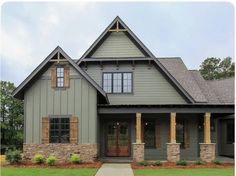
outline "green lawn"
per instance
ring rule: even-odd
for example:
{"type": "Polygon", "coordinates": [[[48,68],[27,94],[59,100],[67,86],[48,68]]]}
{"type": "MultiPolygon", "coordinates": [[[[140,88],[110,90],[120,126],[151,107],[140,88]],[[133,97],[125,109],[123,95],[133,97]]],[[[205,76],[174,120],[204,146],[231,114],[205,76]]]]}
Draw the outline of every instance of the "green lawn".
{"type": "Polygon", "coordinates": [[[1,176],[94,176],[97,170],[96,168],[86,168],[72,169],[46,168],[1,168],[1,176]]]}
{"type": "Polygon", "coordinates": [[[140,169],[134,170],[134,175],[137,176],[234,176],[234,168],[213,168],[201,168],[197,169],[140,169]]]}

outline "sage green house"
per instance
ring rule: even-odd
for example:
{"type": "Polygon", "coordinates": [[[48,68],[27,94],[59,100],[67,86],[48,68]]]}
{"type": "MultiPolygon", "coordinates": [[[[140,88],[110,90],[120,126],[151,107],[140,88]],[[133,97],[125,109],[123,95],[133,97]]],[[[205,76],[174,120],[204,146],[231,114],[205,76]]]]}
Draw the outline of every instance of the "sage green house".
{"type": "Polygon", "coordinates": [[[35,154],[54,155],[62,162],[68,162],[71,154],[78,153],[83,162],[92,162],[96,160],[109,161],[131,161],[154,160],[166,160],[174,162],[181,159],[188,160],[195,160],[200,159],[207,162],[211,162],[218,156],[234,157],[234,77],[220,80],[206,81],[197,70],[188,70],[180,57],[165,57],[161,58],[154,56],[121,19],[117,16],[79,60],[72,59],[59,46],[54,49],[30,75],[19,85],[13,93],[14,97],[24,100],[24,160],[31,160],[35,154]]]}

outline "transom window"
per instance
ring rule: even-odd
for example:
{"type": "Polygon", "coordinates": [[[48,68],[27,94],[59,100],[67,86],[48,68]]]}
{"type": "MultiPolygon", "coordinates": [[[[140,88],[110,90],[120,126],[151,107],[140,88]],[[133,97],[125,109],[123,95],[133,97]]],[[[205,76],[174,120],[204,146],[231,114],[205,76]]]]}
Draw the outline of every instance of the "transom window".
{"type": "Polygon", "coordinates": [[[69,125],[69,118],[50,118],[50,143],[69,143],[69,134],[70,130],[69,125]]]}
{"type": "Polygon", "coordinates": [[[56,83],[57,87],[64,87],[64,67],[60,65],[57,65],[56,70],[56,79],[57,85],[56,83]]]}
{"type": "Polygon", "coordinates": [[[154,121],[145,121],[144,124],[144,138],[145,148],[155,148],[155,123],[154,121]]]}
{"type": "Polygon", "coordinates": [[[106,93],[132,93],[132,73],[128,73],[124,72],[126,73],[103,73],[103,88],[106,93]]]}

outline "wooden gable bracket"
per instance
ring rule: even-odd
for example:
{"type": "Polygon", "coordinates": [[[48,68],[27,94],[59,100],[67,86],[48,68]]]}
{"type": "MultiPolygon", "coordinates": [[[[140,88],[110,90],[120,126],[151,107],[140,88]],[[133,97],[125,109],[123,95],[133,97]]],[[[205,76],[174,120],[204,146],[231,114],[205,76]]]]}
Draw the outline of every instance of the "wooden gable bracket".
{"type": "Polygon", "coordinates": [[[109,32],[124,32],[128,30],[124,29],[120,29],[119,26],[119,22],[117,20],[116,25],[116,29],[110,29],[109,32]]]}
{"type": "Polygon", "coordinates": [[[103,69],[103,64],[101,60],[100,62],[100,67],[102,71],[103,69]]]}
{"type": "Polygon", "coordinates": [[[148,63],[148,69],[151,69],[151,60],[149,58],[148,63]]]}
{"type": "Polygon", "coordinates": [[[57,62],[58,63],[63,62],[67,62],[67,60],[65,59],[60,59],[60,52],[57,52],[57,59],[52,59],[48,62],[57,62]]]}
{"type": "Polygon", "coordinates": [[[136,61],[132,60],[132,70],[135,70],[135,62],[136,61]]]}
{"type": "Polygon", "coordinates": [[[84,62],[85,66],[85,71],[87,71],[88,70],[87,63],[86,61],[84,62]]]}
{"type": "Polygon", "coordinates": [[[119,62],[120,61],[116,60],[116,70],[119,70],[119,62]]]}

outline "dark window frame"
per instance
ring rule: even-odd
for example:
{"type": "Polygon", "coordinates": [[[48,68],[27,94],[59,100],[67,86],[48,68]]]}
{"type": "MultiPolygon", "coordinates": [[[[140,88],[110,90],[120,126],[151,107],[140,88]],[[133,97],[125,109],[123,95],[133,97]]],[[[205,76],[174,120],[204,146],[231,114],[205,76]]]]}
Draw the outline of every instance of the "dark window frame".
{"type": "Polygon", "coordinates": [[[49,143],[70,143],[70,118],[68,117],[50,117],[49,120],[49,143]],[[58,125],[58,129],[53,129],[53,131],[57,131],[58,133],[58,142],[52,142],[52,137],[51,135],[52,131],[51,126],[52,124],[56,124],[58,125]],[[68,133],[68,142],[62,142],[62,131],[67,131],[68,133]],[[62,124],[68,124],[68,129],[62,129],[62,124]],[[69,121],[66,123],[62,123],[62,121],[61,123],[62,119],[66,119],[69,121]],[[58,123],[55,123],[51,122],[55,119],[58,119],[58,123]]]}
{"type": "Polygon", "coordinates": [[[106,92],[108,94],[133,94],[133,72],[103,72],[102,75],[102,87],[105,92],[104,88],[104,74],[111,74],[111,92],[106,92]],[[114,92],[113,89],[113,74],[121,74],[121,92],[114,92]],[[124,83],[122,82],[124,82],[123,75],[125,74],[127,73],[131,74],[131,91],[129,92],[124,92],[124,86],[123,88],[124,83]]]}
{"type": "Polygon", "coordinates": [[[228,120],[226,123],[226,143],[229,144],[233,144],[234,142],[234,134],[235,136],[234,131],[234,125],[233,120],[228,120]],[[229,127],[230,124],[231,127],[229,127]]]}
{"type": "Polygon", "coordinates": [[[176,121],[176,142],[179,143],[180,143],[180,147],[181,149],[185,149],[185,121],[181,119],[177,120],[176,121]],[[181,124],[183,126],[182,133],[183,133],[182,136],[182,141],[178,141],[177,138],[177,131],[178,133],[177,126],[179,124],[181,124]]]}
{"type": "Polygon", "coordinates": [[[145,149],[155,149],[156,147],[156,141],[157,143],[156,138],[156,125],[155,120],[149,119],[151,120],[147,119],[143,121],[145,122],[142,123],[143,127],[142,130],[143,128],[143,142],[146,143],[146,134],[145,136],[146,130],[145,128],[148,124],[148,123],[152,125],[153,125],[154,131],[153,130],[154,136],[153,140],[155,140],[151,143],[153,143],[153,146],[149,146],[145,145],[145,149]],[[146,124],[147,122],[147,125],[146,124]]]}
{"type": "Polygon", "coordinates": [[[65,84],[64,86],[65,82],[64,78],[65,79],[64,73],[65,75],[64,71],[65,72],[65,68],[64,65],[58,64],[56,65],[56,87],[59,88],[64,88],[65,84]],[[61,76],[58,75],[58,69],[57,71],[58,68],[62,68],[64,70],[60,73],[63,73],[63,75],[61,76]],[[58,83],[58,79],[62,79],[63,83],[62,81],[62,86],[59,86],[58,83]]]}

